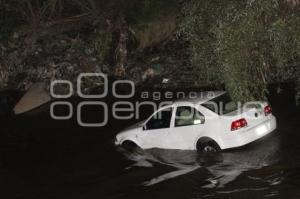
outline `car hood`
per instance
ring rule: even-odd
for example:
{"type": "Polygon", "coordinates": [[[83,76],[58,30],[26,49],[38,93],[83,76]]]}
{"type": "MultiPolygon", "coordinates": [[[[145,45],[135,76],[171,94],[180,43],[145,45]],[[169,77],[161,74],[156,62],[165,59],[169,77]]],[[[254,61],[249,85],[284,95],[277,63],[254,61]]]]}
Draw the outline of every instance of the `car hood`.
{"type": "Polygon", "coordinates": [[[141,129],[144,123],[144,121],[137,123],[125,129],[119,133],[117,134],[116,139],[117,143],[118,143],[123,139],[127,137],[138,136],[136,135],[140,133],[140,130],[138,129],[141,129]]]}

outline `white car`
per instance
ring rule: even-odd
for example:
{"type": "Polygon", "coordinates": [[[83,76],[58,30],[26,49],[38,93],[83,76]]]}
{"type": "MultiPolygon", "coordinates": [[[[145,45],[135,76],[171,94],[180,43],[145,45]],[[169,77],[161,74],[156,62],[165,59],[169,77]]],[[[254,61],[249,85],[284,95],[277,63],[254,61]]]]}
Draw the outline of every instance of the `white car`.
{"type": "Polygon", "coordinates": [[[226,149],[239,147],[257,140],[270,133],[276,129],[276,118],[273,116],[271,107],[265,102],[257,102],[249,103],[239,106],[234,102],[232,102],[226,92],[220,91],[213,91],[209,92],[202,92],[199,97],[192,99],[187,99],[176,101],[171,105],[165,106],[157,111],[145,121],[128,128],[116,136],[115,145],[133,146],[137,146],[143,149],[159,148],[164,149],[195,150],[207,152],[214,152],[226,149]]]}

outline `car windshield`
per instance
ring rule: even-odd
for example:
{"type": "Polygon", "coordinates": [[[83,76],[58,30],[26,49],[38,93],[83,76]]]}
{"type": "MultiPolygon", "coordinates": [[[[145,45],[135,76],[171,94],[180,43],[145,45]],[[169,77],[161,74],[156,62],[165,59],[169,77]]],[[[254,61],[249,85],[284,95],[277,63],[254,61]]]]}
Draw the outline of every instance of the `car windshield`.
{"type": "Polygon", "coordinates": [[[227,94],[225,94],[218,97],[212,99],[208,101],[201,105],[212,111],[220,115],[228,114],[229,113],[237,110],[238,108],[237,104],[233,101],[231,99],[229,95],[227,94]]]}

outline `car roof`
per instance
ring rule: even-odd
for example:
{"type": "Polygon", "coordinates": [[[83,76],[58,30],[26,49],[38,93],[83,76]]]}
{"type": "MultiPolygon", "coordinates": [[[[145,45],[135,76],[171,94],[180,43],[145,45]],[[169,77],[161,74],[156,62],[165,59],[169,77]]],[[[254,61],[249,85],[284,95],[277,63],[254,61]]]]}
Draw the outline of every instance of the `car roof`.
{"type": "Polygon", "coordinates": [[[193,95],[188,98],[184,98],[174,101],[174,104],[179,104],[177,105],[189,103],[196,104],[202,104],[220,96],[225,94],[227,92],[223,91],[207,91],[203,92],[198,92],[196,96],[194,92],[193,95]]]}

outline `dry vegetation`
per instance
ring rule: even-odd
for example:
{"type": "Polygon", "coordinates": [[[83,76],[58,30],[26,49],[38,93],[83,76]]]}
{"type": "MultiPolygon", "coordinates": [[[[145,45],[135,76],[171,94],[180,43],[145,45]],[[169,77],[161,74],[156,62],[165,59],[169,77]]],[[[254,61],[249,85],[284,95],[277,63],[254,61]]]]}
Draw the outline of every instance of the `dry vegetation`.
{"type": "Polygon", "coordinates": [[[175,86],[182,84],[177,81],[181,77],[192,86],[204,82],[219,88],[225,87],[236,99],[254,99],[264,98],[271,83],[287,81],[300,82],[299,66],[300,48],[300,19],[299,12],[300,0],[248,0],[244,1],[230,0],[189,0],[185,1],[177,0],[112,0],[108,1],[102,0],[0,0],[0,23],[1,27],[0,32],[0,89],[10,87],[26,90],[33,81],[49,81],[60,78],[73,80],[81,71],[101,71],[118,78],[124,78],[131,79],[138,83],[145,81],[145,74],[151,71],[151,78],[158,75],[172,77],[175,86]],[[174,40],[174,33],[178,34],[174,40]],[[192,62],[193,68],[189,68],[192,62]]]}
{"type": "MultiPolygon", "coordinates": [[[[26,0],[22,1],[12,0],[0,0],[2,15],[0,23],[6,29],[0,31],[1,55],[6,58],[1,61],[1,75],[6,77],[1,79],[0,88],[6,88],[8,84],[15,88],[26,90],[33,81],[49,81],[53,79],[62,78],[71,80],[83,71],[101,71],[119,78],[129,78],[133,75],[126,72],[132,71],[129,65],[136,58],[136,52],[143,53],[144,49],[148,49],[159,45],[163,42],[171,39],[176,29],[176,17],[179,12],[177,0],[170,0],[163,2],[156,0],[133,0],[129,2],[122,0],[89,0],[85,1],[75,0],[26,0]]],[[[141,81],[143,69],[138,76],[141,81]]],[[[145,70],[150,66],[146,63],[145,70]]]]}

